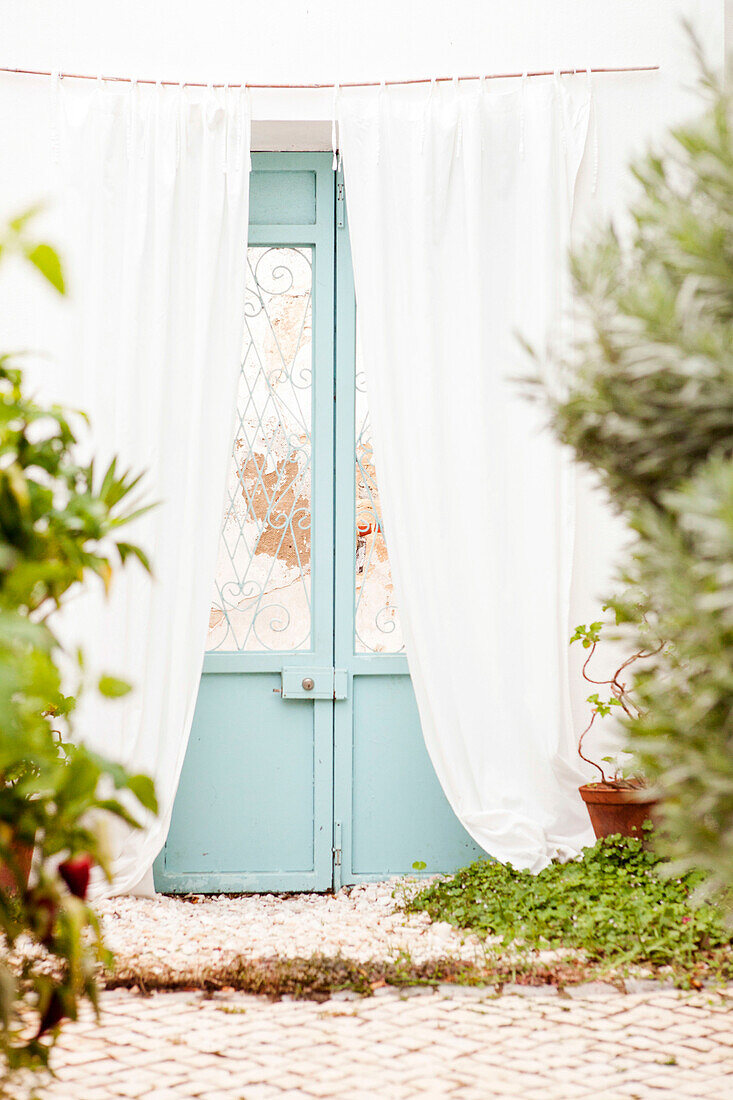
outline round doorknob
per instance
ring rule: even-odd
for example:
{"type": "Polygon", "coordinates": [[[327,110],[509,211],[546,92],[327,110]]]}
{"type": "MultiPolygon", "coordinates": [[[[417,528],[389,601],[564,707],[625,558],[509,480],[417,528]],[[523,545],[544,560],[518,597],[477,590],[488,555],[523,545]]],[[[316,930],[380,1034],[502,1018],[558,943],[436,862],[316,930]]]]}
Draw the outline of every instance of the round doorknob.
{"type": "Polygon", "coordinates": [[[302,687],[304,691],[312,691],[314,688],[314,681],[311,677],[307,677],[302,680],[302,687]]]}

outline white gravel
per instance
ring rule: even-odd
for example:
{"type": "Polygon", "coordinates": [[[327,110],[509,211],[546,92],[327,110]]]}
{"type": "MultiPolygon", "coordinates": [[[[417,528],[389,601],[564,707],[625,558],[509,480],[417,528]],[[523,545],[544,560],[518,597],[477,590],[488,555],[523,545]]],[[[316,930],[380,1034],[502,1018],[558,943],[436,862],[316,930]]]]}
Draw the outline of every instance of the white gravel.
{"type": "Polygon", "coordinates": [[[159,895],[153,899],[118,897],[95,903],[102,919],[106,942],[121,967],[131,963],[155,970],[183,970],[239,956],[254,958],[277,956],[341,955],[359,960],[395,958],[405,951],[415,963],[445,955],[479,962],[486,956],[478,938],[462,933],[443,922],[431,923],[427,914],[406,915],[397,911],[397,903],[392,896],[396,881],[343,888],[336,895],[314,894],[284,895],[201,896],[185,899],[159,895]]]}

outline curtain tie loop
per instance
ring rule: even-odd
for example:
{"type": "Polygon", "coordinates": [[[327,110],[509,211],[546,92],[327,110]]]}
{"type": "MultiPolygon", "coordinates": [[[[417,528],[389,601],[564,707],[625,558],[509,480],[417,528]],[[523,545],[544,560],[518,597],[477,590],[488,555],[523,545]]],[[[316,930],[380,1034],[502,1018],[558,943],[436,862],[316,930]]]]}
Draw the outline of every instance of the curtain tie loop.
{"type": "Polygon", "coordinates": [[[519,146],[519,154],[521,159],[524,159],[525,151],[526,115],[526,93],[528,74],[526,70],[522,73],[520,92],[520,123],[519,146]]]}
{"type": "Polygon", "coordinates": [[[133,145],[133,132],[136,121],[136,103],[138,83],[137,78],[133,77],[130,82],[130,86],[128,98],[127,109],[126,142],[126,153],[128,165],[132,159],[133,145]]]}
{"type": "Polygon", "coordinates": [[[243,123],[243,116],[246,104],[246,86],[242,85],[237,96],[236,109],[235,146],[234,150],[235,164],[237,170],[239,169],[242,156],[242,148],[244,124],[243,123]]]}
{"type": "Polygon", "coordinates": [[[52,100],[51,121],[51,148],[54,163],[58,165],[60,157],[60,123],[61,101],[61,74],[59,70],[54,70],[51,75],[52,100]]]}
{"type": "Polygon", "coordinates": [[[380,164],[382,142],[381,141],[382,114],[386,93],[386,83],[383,78],[380,82],[378,97],[378,119],[377,134],[376,163],[380,164]]]}
{"type": "MultiPolygon", "coordinates": [[[[208,107],[210,122],[216,132],[219,103],[221,102],[223,113],[223,136],[221,142],[221,168],[222,174],[226,175],[228,166],[228,143],[229,119],[227,105],[226,84],[219,88],[213,83],[209,83],[207,89],[210,101],[208,107]]],[[[179,84],[179,94],[182,89],[179,84]]]]}
{"type": "Polygon", "coordinates": [[[186,127],[185,94],[186,84],[182,82],[177,86],[177,105],[176,136],[176,164],[180,165],[186,127]]]}
{"type": "Polygon", "coordinates": [[[592,195],[596,195],[598,183],[599,165],[599,151],[597,117],[592,69],[589,65],[586,70],[586,79],[589,102],[589,125],[591,129],[592,151],[593,158],[592,165],[592,195]]]}
{"type": "Polygon", "coordinates": [[[426,138],[428,118],[432,109],[436,85],[435,77],[431,77],[428,95],[422,114],[421,134],[420,147],[422,153],[424,151],[426,138]]]}
{"type": "Polygon", "coordinates": [[[214,112],[215,104],[215,95],[216,95],[213,82],[209,82],[206,87],[206,100],[204,112],[204,116],[207,122],[214,112]]]}
{"type": "Polygon", "coordinates": [[[459,78],[455,74],[452,80],[455,97],[455,103],[457,115],[456,138],[456,159],[460,159],[462,151],[463,139],[463,132],[459,83],[459,78]]]}
{"type": "Polygon", "coordinates": [[[337,172],[339,164],[339,156],[337,126],[338,98],[339,94],[339,82],[335,81],[333,90],[332,111],[332,129],[331,133],[333,157],[332,162],[332,170],[337,172]]]}
{"type": "Polygon", "coordinates": [[[228,172],[229,168],[230,142],[231,132],[233,128],[230,110],[230,103],[229,84],[225,82],[222,89],[222,96],[225,122],[224,125],[224,160],[223,169],[225,176],[228,172]]]}
{"type": "Polygon", "coordinates": [[[242,120],[243,126],[246,125],[248,135],[246,143],[247,149],[247,171],[251,172],[252,167],[251,148],[251,125],[252,109],[251,92],[249,86],[244,84],[244,116],[242,120]]]}
{"type": "Polygon", "coordinates": [[[560,70],[556,68],[553,75],[556,99],[559,103],[560,111],[559,110],[560,120],[561,143],[564,158],[567,158],[567,143],[566,117],[562,95],[562,90],[560,82],[560,70]]]}

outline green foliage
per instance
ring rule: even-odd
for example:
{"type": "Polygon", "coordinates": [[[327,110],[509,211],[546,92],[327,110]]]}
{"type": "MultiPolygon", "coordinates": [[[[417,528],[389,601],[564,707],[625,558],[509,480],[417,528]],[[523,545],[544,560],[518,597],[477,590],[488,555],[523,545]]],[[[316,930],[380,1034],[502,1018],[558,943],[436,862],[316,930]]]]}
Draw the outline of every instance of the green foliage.
{"type": "MultiPolygon", "coordinates": [[[[578,753],[581,759],[595,767],[600,774],[602,783],[618,787],[637,787],[645,784],[640,774],[632,775],[633,770],[628,759],[628,753],[622,752],[616,756],[603,756],[602,761],[614,766],[612,774],[607,775],[601,763],[585,754],[583,750],[585,739],[594,725],[596,718],[605,718],[614,713],[614,708],[620,708],[629,719],[635,720],[640,716],[638,700],[634,697],[626,681],[632,666],[655,655],[660,645],[655,639],[650,650],[637,649],[622,661],[611,674],[609,678],[598,680],[596,671],[591,675],[589,668],[601,640],[604,623],[598,620],[587,627],[583,624],[577,627],[570,640],[570,645],[579,641],[588,652],[582,667],[582,675],[586,682],[597,687],[604,687],[608,690],[602,694],[595,690],[585,699],[591,706],[589,721],[579,738],[578,753]]],[[[608,610],[608,605],[604,605],[603,611],[608,610]]],[[[620,617],[617,613],[617,626],[620,617]]],[[[646,626],[646,619],[641,621],[646,626]]]]}
{"type": "Polygon", "coordinates": [[[620,579],[637,594],[633,601],[624,596],[609,601],[622,625],[620,635],[634,650],[649,649],[650,635],[664,641],[634,673],[632,691],[641,713],[624,717],[630,747],[658,789],[667,850],[677,857],[679,870],[695,866],[708,871],[707,890],[726,898],[733,883],[733,400],[733,100],[700,59],[708,108],[699,120],[674,131],[661,154],[651,153],[634,171],[641,193],[631,212],[630,233],[622,241],[611,228],[573,257],[572,271],[579,308],[578,337],[562,368],[563,393],[544,391],[555,433],[599,476],[636,537],[620,579]]]}
{"type": "Polygon", "coordinates": [[[651,155],[633,170],[643,193],[632,210],[631,240],[623,243],[611,227],[575,254],[571,262],[575,290],[582,307],[582,330],[567,367],[568,396],[553,401],[553,423],[558,435],[574,449],[578,458],[598,472],[622,512],[633,499],[660,504],[660,494],[693,474],[712,455],[730,457],[733,452],[733,152],[730,97],[708,76],[705,81],[714,103],[696,124],[673,131],[671,143],[663,156],[651,155]]]}
{"type": "Polygon", "coordinates": [[[621,706],[620,700],[611,697],[605,700],[601,699],[599,693],[593,693],[588,696],[586,701],[590,703],[597,714],[602,717],[605,717],[612,713],[612,708],[621,706]]]}
{"type": "MultiPolygon", "coordinates": [[[[116,531],[142,510],[127,502],[139,479],[117,470],[116,460],[98,477],[92,464],[79,466],[73,457],[76,439],[69,414],[57,407],[42,407],[25,395],[22,374],[6,357],[0,357],[0,873],[0,929],[10,950],[22,936],[30,938],[41,952],[22,953],[22,961],[0,958],[0,1053],[9,1069],[45,1064],[53,1037],[64,1018],[75,1018],[81,996],[96,1003],[95,968],[99,960],[107,961],[96,916],[85,900],[92,865],[108,871],[100,822],[106,813],[138,826],[129,806],[156,812],[154,789],[149,777],[130,775],[121,767],[72,742],[70,737],[76,698],[62,689],[61,664],[67,660],[48,620],[72,587],[94,575],[108,588],[114,566],[133,555],[146,565],[145,555],[131,544],[116,542],[116,531]],[[35,845],[37,868],[27,886],[27,859],[35,845]]],[[[30,238],[31,211],[12,222],[0,240],[0,258],[14,252],[26,257],[60,293],[64,289],[61,264],[53,248],[30,238]]],[[[104,695],[118,698],[130,689],[113,676],[103,676],[97,686],[104,695]]],[[[76,654],[79,682],[76,696],[83,687],[83,655],[76,654]]]]}
{"type": "Polygon", "coordinates": [[[61,262],[55,250],[48,244],[37,240],[27,232],[40,211],[41,207],[33,206],[10,221],[0,234],[0,260],[11,255],[16,255],[29,261],[59,293],[65,294],[65,284],[61,262]]]}
{"type": "Polygon", "coordinates": [[[583,648],[587,649],[597,644],[600,640],[603,623],[600,621],[592,622],[588,628],[583,623],[577,626],[570,640],[570,645],[577,641],[581,642],[583,648]]]}
{"type": "Polygon", "coordinates": [[[708,903],[694,904],[691,896],[701,877],[697,872],[680,878],[667,878],[664,864],[641,840],[619,836],[597,841],[594,847],[585,850],[581,859],[565,863],[555,862],[537,875],[495,862],[480,860],[447,879],[435,881],[407,902],[408,911],[426,911],[432,919],[447,921],[458,927],[501,938],[505,947],[516,942],[535,948],[566,948],[582,950],[587,958],[618,966],[630,963],[695,968],[702,953],[731,943],[731,934],[720,913],[708,903]]]}
{"type": "Polygon", "coordinates": [[[725,895],[733,883],[733,461],[714,458],[704,465],[697,476],[663,497],[664,510],[640,506],[632,521],[639,536],[627,574],[647,591],[669,644],[636,676],[635,693],[642,713],[629,728],[629,740],[646,774],[662,792],[667,851],[676,857],[679,869],[698,867],[708,871],[705,889],[725,895]]]}
{"type": "Polygon", "coordinates": [[[119,698],[129,693],[130,689],[130,685],[120,679],[107,675],[102,675],[98,682],[98,689],[101,694],[109,698],[119,698]]]}

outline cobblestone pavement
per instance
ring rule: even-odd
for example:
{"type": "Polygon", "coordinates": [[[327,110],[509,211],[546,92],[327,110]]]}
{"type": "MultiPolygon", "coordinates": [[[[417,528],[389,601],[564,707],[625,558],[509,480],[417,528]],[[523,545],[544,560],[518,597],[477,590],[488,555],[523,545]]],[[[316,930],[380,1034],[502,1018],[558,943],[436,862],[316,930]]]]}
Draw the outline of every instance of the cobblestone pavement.
{"type": "Polygon", "coordinates": [[[276,1002],[240,994],[162,993],[147,997],[121,990],[103,993],[101,1026],[89,1015],[65,1029],[51,1061],[58,1078],[38,1091],[43,1100],[179,1100],[256,1100],[289,1097],[383,1098],[450,1097],[474,1100],[500,1097],[509,1100],[568,1100],[587,1096],[608,1100],[655,1097],[733,1100],[733,989],[692,993],[658,988],[629,996],[593,986],[577,987],[571,997],[546,988],[497,996],[482,989],[395,990],[383,988],[364,1000],[341,995],[323,1003],[287,1000],[276,1002]]]}

